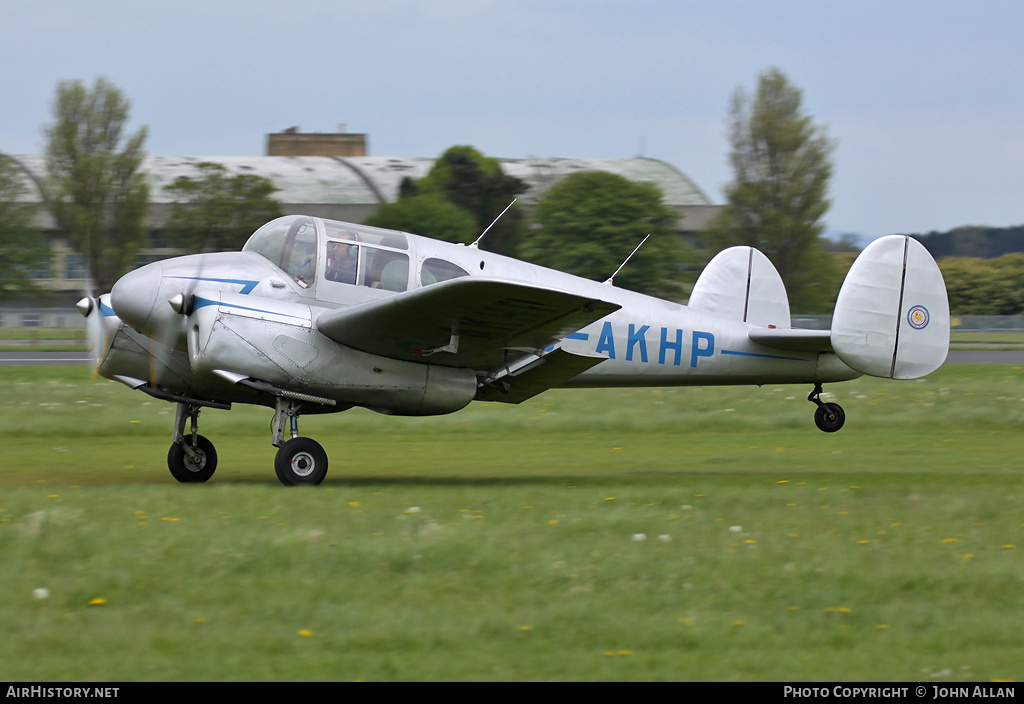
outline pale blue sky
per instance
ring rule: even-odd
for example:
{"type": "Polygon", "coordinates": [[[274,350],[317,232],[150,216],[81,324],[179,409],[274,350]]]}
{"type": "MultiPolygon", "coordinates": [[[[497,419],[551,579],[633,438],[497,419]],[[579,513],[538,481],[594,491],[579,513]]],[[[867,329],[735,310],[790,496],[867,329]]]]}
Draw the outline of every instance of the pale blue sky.
{"type": "Polygon", "coordinates": [[[297,124],[304,131],[335,131],[339,124],[368,135],[371,155],[435,157],[452,144],[470,144],[495,157],[654,157],[680,167],[716,203],[723,202],[722,187],[730,178],[725,127],[730,95],[740,85],[753,89],[759,72],[776,65],[803,91],[806,111],[837,141],[828,228],[871,235],[945,230],[964,224],[1015,225],[1024,222],[1024,3],[992,0],[851,1],[519,0],[64,0],[5,0],[0,6],[0,152],[40,153],[57,81],[106,76],[133,101],[132,126],[149,126],[148,153],[217,156],[263,154],[265,135],[297,124]]]}

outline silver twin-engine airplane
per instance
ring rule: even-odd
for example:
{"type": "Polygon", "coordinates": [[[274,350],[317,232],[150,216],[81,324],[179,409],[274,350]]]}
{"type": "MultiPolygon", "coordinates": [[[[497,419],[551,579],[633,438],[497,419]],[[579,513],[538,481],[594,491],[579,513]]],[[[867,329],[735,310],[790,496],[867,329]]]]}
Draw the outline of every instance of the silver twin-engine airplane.
{"type": "Polygon", "coordinates": [[[400,232],[292,214],[258,228],[240,252],[190,255],[149,264],[122,277],[107,294],[78,303],[89,328],[98,373],[178,406],[167,465],[180,482],[204,482],[213,475],[218,460],[212,443],[196,431],[201,408],[229,409],[234,402],[272,406],[276,474],[284,485],[320,484],[327,473],[328,457],[318,442],[298,435],[299,413],[335,412],[358,406],[387,414],[416,416],[452,413],[477,400],[519,403],[550,388],[809,383],[817,426],[830,433],[844,425],[842,407],[821,400],[822,384],[869,375],[897,379],[919,378],[937,369],[947,357],[950,315],[943,278],[932,257],[916,239],[895,235],[878,239],[863,251],[850,270],[837,300],[831,331],[792,329],[788,298],[780,276],[765,255],[751,247],[734,247],[717,254],[700,276],[686,306],[487,252],[400,232]]]}

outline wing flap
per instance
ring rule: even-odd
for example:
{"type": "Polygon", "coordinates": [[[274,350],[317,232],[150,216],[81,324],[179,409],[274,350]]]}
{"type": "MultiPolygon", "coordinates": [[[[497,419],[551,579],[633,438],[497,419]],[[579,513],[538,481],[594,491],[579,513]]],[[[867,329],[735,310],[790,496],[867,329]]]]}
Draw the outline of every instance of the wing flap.
{"type": "Polygon", "coordinates": [[[518,404],[548,389],[558,386],[607,359],[605,356],[593,357],[574,354],[558,348],[537,359],[533,363],[525,365],[522,371],[510,373],[490,383],[480,387],[475,398],[479,400],[518,404]]]}
{"type": "Polygon", "coordinates": [[[511,356],[520,356],[516,349],[539,350],[620,308],[617,304],[559,290],[490,279],[462,277],[356,306],[322,313],[315,323],[323,334],[341,344],[370,353],[407,361],[427,361],[434,364],[492,370],[504,367],[511,356]]]}

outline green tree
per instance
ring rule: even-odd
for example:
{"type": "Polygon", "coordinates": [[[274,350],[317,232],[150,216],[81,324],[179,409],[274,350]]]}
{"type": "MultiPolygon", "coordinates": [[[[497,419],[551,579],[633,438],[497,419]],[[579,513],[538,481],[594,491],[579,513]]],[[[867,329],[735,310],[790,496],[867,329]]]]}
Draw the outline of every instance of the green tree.
{"type": "Polygon", "coordinates": [[[46,268],[50,254],[50,250],[40,231],[31,224],[38,208],[35,203],[28,200],[29,190],[25,183],[22,170],[8,157],[0,153],[0,298],[17,298],[40,293],[29,277],[32,273],[46,268]]]}
{"type": "Polygon", "coordinates": [[[129,137],[125,132],[130,103],[119,90],[103,78],[97,78],[91,90],[78,81],[61,82],[58,86],[54,109],[56,121],[46,128],[48,177],[45,182],[44,197],[62,235],[83,258],[97,287],[105,291],[133,265],[136,253],[147,236],[143,222],[148,203],[149,187],[141,167],[144,157],[143,145],[147,134],[145,126],[129,137]]]}
{"type": "Polygon", "coordinates": [[[387,204],[365,222],[369,225],[405,231],[449,242],[467,244],[473,241],[478,234],[476,221],[468,211],[435,194],[421,194],[417,195],[407,195],[392,203],[387,204]]]}
{"type": "Polygon", "coordinates": [[[752,102],[741,86],[733,94],[730,113],[730,160],[734,179],[726,188],[727,202],[710,226],[706,240],[721,249],[733,245],[750,245],[762,250],[776,266],[789,292],[794,311],[802,311],[801,295],[815,280],[815,272],[808,265],[809,252],[818,245],[823,226],[821,219],[831,203],[826,196],[832,169],[831,154],[835,145],[801,108],[802,94],[779,69],[773,68],[760,75],[756,96],[752,102]]]}
{"type": "Polygon", "coordinates": [[[202,162],[197,165],[198,176],[181,176],[164,189],[175,199],[171,213],[164,227],[165,237],[170,245],[192,252],[232,251],[240,249],[251,234],[264,223],[283,214],[280,203],[271,196],[277,189],[269,178],[250,174],[230,175],[225,165],[209,162],[202,162]]]}
{"type": "Polygon", "coordinates": [[[523,257],[532,262],[599,281],[607,280],[647,235],[652,236],[614,279],[617,286],[641,292],[662,295],[678,294],[675,268],[684,258],[683,247],[673,228],[680,215],[663,204],[661,191],[652,184],[632,182],[621,176],[605,172],[579,172],[565,178],[550,188],[537,205],[535,217],[537,228],[530,233],[522,248],[523,257]]]}
{"type": "MultiPolygon", "coordinates": [[[[498,160],[483,156],[478,150],[468,146],[453,146],[444,153],[425,176],[417,181],[403,179],[398,200],[384,205],[365,223],[385,227],[399,227],[414,233],[467,244],[475,240],[516,197],[528,189],[522,180],[505,174],[498,160]],[[468,234],[463,227],[465,219],[454,215],[452,209],[440,207],[439,202],[451,204],[469,215],[474,226],[468,234]]],[[[480,245],[482,249],[515,257],[523,232],[523,217],[520,209],[516,207],[506,213],[490,230],[480,245]]]]}
{"type": "Polygon", "coordinates": [[[995,259],[983,259],[968,257],[945,257],[938,261],[946,286],[951,314],[956,315],[1024,315],[1024,253],[1005,254],[995,259]]]}

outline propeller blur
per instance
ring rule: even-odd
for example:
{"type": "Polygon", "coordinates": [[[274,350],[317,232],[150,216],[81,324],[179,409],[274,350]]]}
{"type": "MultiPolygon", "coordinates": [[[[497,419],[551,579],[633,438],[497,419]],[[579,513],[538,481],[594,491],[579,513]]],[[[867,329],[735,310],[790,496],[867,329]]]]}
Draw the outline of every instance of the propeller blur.
{"type": "Polygon", "coordinates": [[[181,482],[204,482],[214,474],[218,458],[212,442],[197,432],[202,408],[230,409],[235,402],[273,407],[272,444],[278,448],[274,471],[285,486],[322,483],[329,460],[319,443],[298,433],[300,414],[336,412],[359,406],[386,414],[420,416],[455,412],[475,399],[519,404],[549,388],[809,383],[817,427],[836,432],[846,420],[841,406],[821,401],[822,385],[867,374],[894,379],[918,378],[937,369],[947,356],[950,313],[941,272],[923,246],[907,236],[889,236],[872,242],[853,265],[837,300],[832,331],[792,329],[787,293],[777,272],[765,255],[749,247],[733,247],[718,254],[699,277],[687,306],[658,299],[487,252],[390,230],[297,215],[277,219],[256,230],[240,252],[191,255],[149,264],[122,277],[108,294],[80,301],[93,348],[94,372],[177,406],[168,463],[172,475],[181,482]]]}

